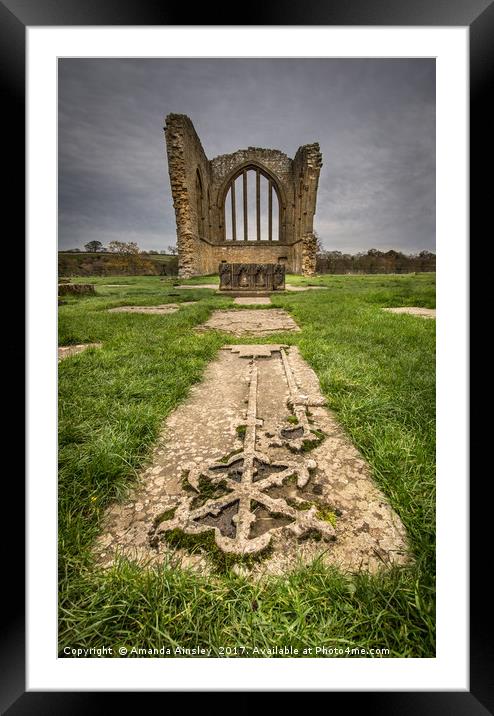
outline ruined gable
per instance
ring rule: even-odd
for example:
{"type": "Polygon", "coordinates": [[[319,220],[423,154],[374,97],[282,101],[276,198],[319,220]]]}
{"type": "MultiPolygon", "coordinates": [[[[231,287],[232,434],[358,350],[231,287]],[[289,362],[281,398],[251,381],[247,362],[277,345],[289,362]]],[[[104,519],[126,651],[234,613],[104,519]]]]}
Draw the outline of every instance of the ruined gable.
{"type": "Polygon", "coordinates": [[[236,263],[283,263],[289,272],[311,275],[315,272],[315,256],[316,244],[313,232],[313,218],[315,213],[318,182],[322,157],[317,143],[300,147],[293,160],[279,150],[251,147],[208,160],[191,120],[185,115],[171,114],[166,117],[165,133],[169,172],[176,219],[180,277],[202,274],[216,273],[221,262],[236,263]]]}

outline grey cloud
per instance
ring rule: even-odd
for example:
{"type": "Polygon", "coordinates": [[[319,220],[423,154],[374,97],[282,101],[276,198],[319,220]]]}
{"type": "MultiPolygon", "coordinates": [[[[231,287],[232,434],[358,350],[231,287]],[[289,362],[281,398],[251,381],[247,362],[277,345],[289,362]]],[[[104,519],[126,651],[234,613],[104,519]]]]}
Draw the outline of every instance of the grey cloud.
{"type": "Polygon", "coordinates": [[[409,252],[435,248],[435,60],[240,59],[194,60],[159,59],[122,60],[61,59],[59,63],[59,248],[81,247],[89,240],[98,239],[105,243],[113,239],[137,241],[142,248],[161,249],[175,241],[175,222],[167,169],[163,130],[164,116],[171,111],[190,115],[209,158],[250,145],[277,148],[292,156],[299,145],[319,140],[323,157],[315,227],[327,248],[353,252],[371,248],[394,248],[409,252]]]}

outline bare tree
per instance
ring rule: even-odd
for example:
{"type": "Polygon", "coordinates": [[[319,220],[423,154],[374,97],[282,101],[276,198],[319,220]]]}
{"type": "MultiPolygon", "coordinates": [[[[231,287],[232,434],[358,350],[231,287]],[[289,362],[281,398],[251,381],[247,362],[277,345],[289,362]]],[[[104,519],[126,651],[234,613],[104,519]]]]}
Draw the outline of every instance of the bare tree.
{"type": "Polygon", "coordinates": [[[140,250],[136,242],[121,242],[116,240],[112,241],[108,244],[108,252],[130,255],[136,255],[140,253],[140,250]]]}

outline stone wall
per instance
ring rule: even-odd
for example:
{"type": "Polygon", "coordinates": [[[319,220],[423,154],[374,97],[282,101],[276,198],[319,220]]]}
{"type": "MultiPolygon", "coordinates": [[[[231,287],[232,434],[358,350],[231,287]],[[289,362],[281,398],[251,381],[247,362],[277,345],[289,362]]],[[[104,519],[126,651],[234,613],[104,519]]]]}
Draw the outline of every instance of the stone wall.
{"type": "Polygon", "coordinates": [[[316,209],[317,192],[320,170],[322,166],[322,157],[318,143],[301,146],[297,152],[293,161],[296,187],[295,196],[295,239],[300,240],[309,234],[313,234],[313,220],[316,209]]]}
{"type": "Polygon", "coordinates": [[[208,160],[191,121],[186,115],[171,114],[166,118],[165,133],[171,187],[176,217],[179,260],[179,275],[185,277],[197,274],[217,272],[219,262],[283,262],[289,272],[312,274],[315,270],[315,247],[313,261],[311,240],[319,174],[323,162],[318,143],[300,147],[293,160],[279,150],[251,147],[208,160]],[[231,182],[236,173],[248,168],[260,169],[273,182],[280,204],[280,241],[226,241],[225,230],[224,203],[231,182]]]}
{"type": "Polygon", "coordinates": [[[307,233],[302,240],[302,252],[301,273],[305,276],[313,276],[316,272],[317,244],[316,239],[313,233],[307,233]]]}
{"type": "Polygon", "coordinates": [[[224,243],[216,245],[205,241],[200,241],[200,247],[197,265],[199,274],[206,274],[217,273],[219,264],[223,261],[229,263],[250,263],[254,262],[265,263],[282,263],[287,267],[287,271],[301,273],[301,260],[298,271],[294,271],[295,260],[294,253],[295,245],[285,245],[278,242],[245,242],[241,241],[224,243]]]}
{"type": "MultiPolygon", "coordinates": [[[[200,174],[203,190],[206,197],[210,182],[210,164],[191,121],[186,115],[171,114],[166,117],[165,134],[170,180],[177,225],[177,243],[179,259],[179,275],[185,277],[200,273],[199,217],[198,212],[199,199],[197,191],[197,175],[200,174]]],[[[202,219],[207,211],[207,205],[203,210],[202,219]]]]}

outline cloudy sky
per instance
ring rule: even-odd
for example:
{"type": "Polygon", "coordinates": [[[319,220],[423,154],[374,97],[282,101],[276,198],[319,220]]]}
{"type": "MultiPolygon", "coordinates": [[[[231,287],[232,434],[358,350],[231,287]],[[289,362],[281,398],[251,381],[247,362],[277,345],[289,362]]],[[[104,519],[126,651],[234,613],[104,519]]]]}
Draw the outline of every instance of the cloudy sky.
{"type": "Polygon", "coordinates": [[[276,148],[293,157],[299,145],[319,141],[323,155],[315,227],[326,248],[352,253],[373,248],[384,250],[392,248],[409,253],[435,249],[435,62],[427,59],[190,59],[61,59],[59,63],[59,249],[80,248],[89,241],[136,241],[141,248],[162,250],[176,241],[174,214],[169,182],[163,130],[165,116],[170,112],[187,114],[193,121],[208,158],[249,146],[276,148]]]}

